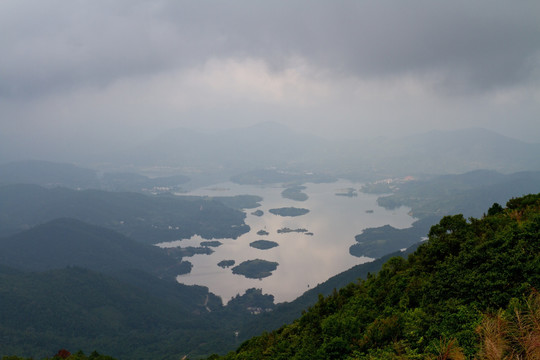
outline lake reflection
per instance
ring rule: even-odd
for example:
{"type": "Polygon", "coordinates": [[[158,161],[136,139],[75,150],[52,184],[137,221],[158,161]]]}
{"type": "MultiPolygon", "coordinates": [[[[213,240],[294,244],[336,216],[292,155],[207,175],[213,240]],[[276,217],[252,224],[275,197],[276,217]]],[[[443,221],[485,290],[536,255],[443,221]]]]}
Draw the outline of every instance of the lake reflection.
{"type": "MultiPolygon", "coordinates": [[[[415,220],[406,213],[411,209],[403,207],[393,210],[386,210],[378,206],[376,202],[377,196],[359,192],[354,198],[334,195],[346,188],[360,189],[361,184],[341,180],[330,184],[305,184],[305,192],[310,197],[305,201],[296,201],[282,198],[281,193],[284,188],[275,186],[249,186],[230,183],[219,184],[207,189],[198,189],[186,195],[231,196],[243,194],[258,195],[264,198],[259,209],[265,212],[261,218],[250,213],[257,209],[246,209],[246,222],[252,230],[237,239],[219,239],[224,245],[212,248],[215,252],[210,255],[196,255],[188,259],[193,265],[192,273],[177,277],[179,282],[189,285],[205,285],[214,293],[222,297],[224,303],[237,294],[243,294],[246,289],[256,287],[275,296],[276,302],[291,301],[310,288],[355,265],[367,262],[372,259],[354,257],[348,253],[349,247],[355,243],[354,237],[368,227],[376,227],[389,224],[397,228],[408,228],[415,220]],[[280,263],[276,271],[269,277],[258,280],[232,274],[231,268],[222,269],[216,264],[223,260],[235,260],[236,264],[257,258],[280,263]],[[310,209],[308,214],[296,217],[283,217],[269,213],[269,209],[290,206],[310,209]],[[277,242],[279,246],[266,250],[259,250],[248,246],[252,241],[263,239],[277,242]],[[314,234],[312,236],[297,232],[277,234],[277,230],[286,227],[293,229],[303,228],[314,234]],[[266,230],[270,235],[264,236],[255,234],[260,230],[266,230]]],[[[164,247],[179,246],[198,246],[203,239],[195,235],[193,238],[159,245],[164,247]]]]}

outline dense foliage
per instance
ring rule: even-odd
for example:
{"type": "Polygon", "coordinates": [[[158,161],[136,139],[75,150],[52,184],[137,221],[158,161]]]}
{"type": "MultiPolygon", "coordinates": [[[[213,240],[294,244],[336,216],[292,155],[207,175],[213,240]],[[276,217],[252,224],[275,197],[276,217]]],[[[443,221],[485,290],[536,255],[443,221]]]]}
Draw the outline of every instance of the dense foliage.
{"type": "MultiPolygon", "coordinates": [[[[200,353],[204,354],[209,351],[205,342],[209,335],[223,340],[225,333],[234,331],[224,326],[217,330],[214,325],[216,320],[226,318],[225,314],[210,319],[208,309],[218,311],[221,307],[219,300],[208,296],[207,288],[182,286],[173,282],[165,282],[141,272],[127,273],[121,277],[127,280],[130,276],[136,279],[127,282],[80,268],[70,268],[39,273],[28,273],[0,267],[0,319],[0,356],[16,354],[22,356],[45,357],[62,348],[90,351],[96,350],[124,359],[149,359],[158,354],[161,359],[178,359],[190,349],[192,354],[200,353]]],[[[211,349],[220,349],[216,339],[211,349]]]]}
{"type": "MultiPolygon", "coordinates": [[[[224,359],[419,359],[446,355],[438,358],[486,358],[485,351],[487,322],[485,314],[495,314],[502,309],[515,316],[516,311],[526,310],[527,298],[534,290],[540,288],[540,194],[509,200],[505,209],[495,204],[482,219],[471,218],[467,221],[462,215],[447,216],[431,228],[428,241],[420,246],[407,260],[397,257],[390,259],[376,275],[371,275],[365,280],[347,286],[327,297],[323,297],[297,320],[290,325],[247,341],[235,352],[228,354],[224,359]]],[[[526,349],[512,346],[524,358],[526,349]]],[[[509,322],[516,321],[507,316],[509,322]]]]}

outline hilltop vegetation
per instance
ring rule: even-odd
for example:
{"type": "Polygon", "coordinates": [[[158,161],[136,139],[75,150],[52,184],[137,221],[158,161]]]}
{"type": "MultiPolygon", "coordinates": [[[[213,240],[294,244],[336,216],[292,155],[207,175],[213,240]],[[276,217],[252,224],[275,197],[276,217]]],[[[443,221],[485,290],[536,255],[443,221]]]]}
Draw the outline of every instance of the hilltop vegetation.
{"type": "MultiPolygon", "coordinates": [[[[524,310],[534,308],[535,298],[527,299],[540,285],[540,194],[509,200],[505,209],[495,203],[481,219],[471,218],[467,220],[461,215],[446,216],[429,231],[429,240],[406,259],[396,257],[389,260],[376,275],[371,275],[365,280],[347,286],[327,297],[320,297],[319,301],[292,324],[245,342],[238,350],[227,355],[224,359],[422,359],[446,355],[451,359],[486,356],[486,342],[493,340],[493,334],[489,334],[490,319],[498,314],[501,322],[529,324],[540,319],[537,308],[536,316],[524,310]],[[520,311],[527,316],[516,317],[520,311]]],[[[501,333],[498,337],[500,344],[513,344],[506,349],[501,345],[501,355],[525,356],[529,345],[517,334],[512,338],[501,333]]],[[[539,348],[532,343],[534,354],[538,354],[539,348]]],[[[539,328],[535,329],[531,336],[538,336],[539,328]]]]}

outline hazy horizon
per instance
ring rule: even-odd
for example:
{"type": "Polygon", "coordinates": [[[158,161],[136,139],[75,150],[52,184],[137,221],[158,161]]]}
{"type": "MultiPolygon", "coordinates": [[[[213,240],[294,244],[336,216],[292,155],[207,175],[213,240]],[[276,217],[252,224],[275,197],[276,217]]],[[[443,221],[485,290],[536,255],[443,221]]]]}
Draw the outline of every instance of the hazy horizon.
{"type": "Polygon", "coordinates": [[[173,129],[188,128],[207,131],[245,127],[273,120],[294,130],[331,138],[361,138],[406,136],[436,130],[483,128],[526,142],[537,142],[540,131],[540,3],[533,1],[510,3],[501,1],[451,2],[378,2],[358,1],[314,2],[302,0],[283,2],[214,1],[202,2],[162,0],[157,1],[65,2],[56,0],[34,1],[0,1],[0,43],[3,53],[0,64],[0,150],[6,158],[18,153],[22,158],[98,153],[128,148],[173,129]]]}

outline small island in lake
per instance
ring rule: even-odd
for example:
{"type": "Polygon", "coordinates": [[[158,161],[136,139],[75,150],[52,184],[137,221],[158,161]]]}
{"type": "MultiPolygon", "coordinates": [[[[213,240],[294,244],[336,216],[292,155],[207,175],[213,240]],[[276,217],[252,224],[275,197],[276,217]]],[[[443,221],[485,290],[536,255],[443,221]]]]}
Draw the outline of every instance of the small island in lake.
{"type": "Polygon", "coordinates": [[[182,257],[190,257],[196,254],[204,254],[209,255],[213,253],[215,251],[211,249],[212,248],[206,246],[202,246],[198,247],[189,246],[187,247],[182,247],[172,248],[168,250],[171,254],[182,257]]]}
{"type": "Polygon", "coordinates": [[[258,210],[251,212],[251,214],[259,217],[263,215],[264,213],[263,211],[259,209],[260,210],[258,210]]]}
{"type": "Polygon", "coordinates": [[[358,195],[357,191],[353,188],[348,188],[344,189],[340,189],[337,193],[334,194],[337,196],[353,197],[358,196],[358,195]]]}
{"type": "Polygon", "coordinates": [[[275,215],[292,217],[301,216],[306,214],[309,213],[309,209],[292,207],[282,207],[284,208],[280,208],[270,209],[269,212],[275,215]]]}
{"type": "Polygon", "coordinates": [[[222,242],[215,240],[211,240],[213,241],[202,241],[200,242],[200,246],[213,247],[217,247],[222,245],[222,242]]]}
{"type": "Polygon", "coordinates": [[[285,198],[297,201],[305,201],[308,199],[308,195],[305,193],[301,191],[307,188],[306,187],[301,185],[297,185],[295,186],[289,187],[284,190],[283,190],[281,194],[283,198],[285,198]]]}
{"type": "Polygon", "coordinates": [[[221,260],[217,265],[223,268],[227,268],[235,265],[235,260],[221,260]]]}
{"type": "Polygon", "coordinates": [[[309,236],[313,236],[314,235],[313,232],[305,232],[304,234],[309,236]]]}
{"type": "Polygon", "coordinates": [[[257,235],[262,236],[269,235],[269,232],[268,232],[264,230],[259,230],[257,233],[257,235]]]}
{"type": "Polygon", "coordinates": [[[265,240],[256,240],[258,241],[254,241],[249,244],[252,247],[261,250],[265,250],[273,248],[279,246],[279,244],[273,241],[265,240]]]}
{"type": "Polygon", "coordinates": [[[272,275],[272,271],[276,270],[279,264],[276,262],[271,262],[266,260],[257,259],[245,261],[238,265],[232,268],[233,274],[237,274],[242,275],[248,278],[257,279],[261,279],[272,275]]]}
{"type": "Polygon", "coordinates": [[[207,197],[210,199],[216,200],[231,208],[240,210],[245,209],[252,209],[261,206],[260,202],[264,199],[260,196],[252,195],[234,195],[236,196],[214,197],[207,197]]]}
{"type": "Polygon", "coordinates": [[[302,233],[306,233],[309,231],[306,229],[301,228],[297,229],[291,229],[287,227],[276,230],[278,231],[276,232],[279,233],[289,233],[293,232],[302,233]]]}

